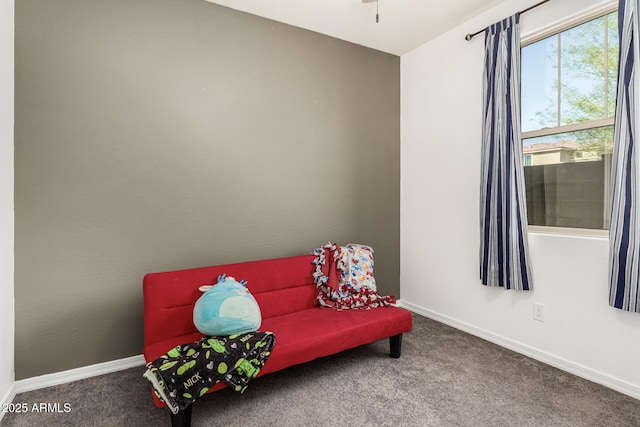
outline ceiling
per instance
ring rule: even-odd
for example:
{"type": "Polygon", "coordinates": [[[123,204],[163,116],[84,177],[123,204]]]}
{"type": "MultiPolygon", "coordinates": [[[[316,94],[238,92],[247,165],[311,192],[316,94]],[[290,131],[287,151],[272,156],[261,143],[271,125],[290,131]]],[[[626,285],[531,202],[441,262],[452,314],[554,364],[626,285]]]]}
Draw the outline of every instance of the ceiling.
{"type": "Polygon", "coordinates": [[[376,2],[363,3],[362,0],[205,0],[213,3],[324,34],[396,55],[402,55],[504,0],[379,0],[379,23],[376,23],[376,2]]]}

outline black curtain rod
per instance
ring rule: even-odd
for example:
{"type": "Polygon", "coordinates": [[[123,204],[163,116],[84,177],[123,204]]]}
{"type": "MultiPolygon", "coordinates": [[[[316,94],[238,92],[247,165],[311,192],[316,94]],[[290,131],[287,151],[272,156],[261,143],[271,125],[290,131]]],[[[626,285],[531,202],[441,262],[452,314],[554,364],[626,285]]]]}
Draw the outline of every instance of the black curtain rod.
{"type": "MultiPolygon", "coordinates": [[[[523,14],[545,3],[546,3],[551,0],[544,0],[525,9],[518,13],[523,14]]],[[[465,36],[465,40],[469,41],[474,37],[479,34],[485,31],[488,27],[483,28],[483,29],[476,32],[472,34],[468,34],[465,36]]]]}

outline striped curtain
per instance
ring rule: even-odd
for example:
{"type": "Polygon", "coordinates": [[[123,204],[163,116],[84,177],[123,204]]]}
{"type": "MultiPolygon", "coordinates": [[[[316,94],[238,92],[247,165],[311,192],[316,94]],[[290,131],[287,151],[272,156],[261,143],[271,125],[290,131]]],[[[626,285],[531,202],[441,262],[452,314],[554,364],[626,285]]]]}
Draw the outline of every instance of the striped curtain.
{"type": "Polygon", "coordinates": [[[640,312],[640,294],[639,290],[640,260],[640,212],[637,205],[640,201],[638,168],[640,154],[635,145],[639,125],[638,110],[638,77],[634,59],[639,58],[638,45],[638,0],[619,0],[619,32],[620,38],[618,84],[616,105],[614,143],[612,165],[612,206],[610,236],[610,305],[627,311],[640,312]]]}
{"type": "Polygon", "coordinates": [[[527,217],[524,184],[520,120],[520,34],[518,13],[487,28],[485,35],[485,49],[483,87],[483,121],[480,208],[480,277],[483,285],[503,287],[507,289],[530,290],[532,285],[528,251],[527,217]]]}

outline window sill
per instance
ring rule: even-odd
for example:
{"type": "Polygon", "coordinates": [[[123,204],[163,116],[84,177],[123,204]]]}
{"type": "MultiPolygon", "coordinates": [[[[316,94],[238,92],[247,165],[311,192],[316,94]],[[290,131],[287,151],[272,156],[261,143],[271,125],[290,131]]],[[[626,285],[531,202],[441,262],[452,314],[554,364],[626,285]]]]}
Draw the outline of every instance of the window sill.
{"type": "Polygon", "coordinates": [[[578,228],[558,227],[529,225],[527,230],[531,233],[540,234],[563,235],[578,237],[586,237],[609,238],[609,230],[588,229],[578,228]]]}

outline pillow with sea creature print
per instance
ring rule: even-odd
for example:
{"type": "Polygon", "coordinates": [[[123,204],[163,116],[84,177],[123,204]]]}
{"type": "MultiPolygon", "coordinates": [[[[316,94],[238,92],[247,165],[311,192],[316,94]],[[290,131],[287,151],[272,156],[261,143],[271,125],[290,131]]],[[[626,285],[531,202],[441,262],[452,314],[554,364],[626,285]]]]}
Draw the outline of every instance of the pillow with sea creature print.
{"type": "Polygon", "coordinates": [[[196,327],[201,333],[211,336],[225,336],[256,331],[261,326],[261,314],[260,309],[255,299],[250,293],[246,287],[247,282],[243,280],[239,282],[224,274],[219,276],[216,284],[203,286],[198,289],[204,293],[196,302],[193,313],[193,320],[196,327]]]}

